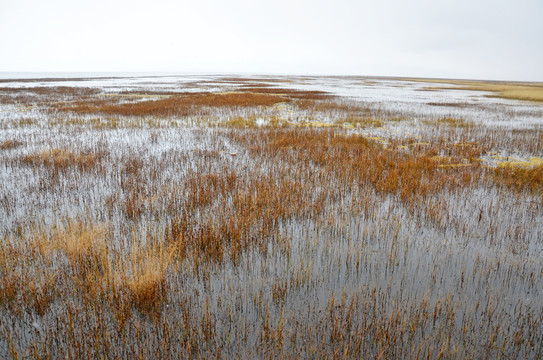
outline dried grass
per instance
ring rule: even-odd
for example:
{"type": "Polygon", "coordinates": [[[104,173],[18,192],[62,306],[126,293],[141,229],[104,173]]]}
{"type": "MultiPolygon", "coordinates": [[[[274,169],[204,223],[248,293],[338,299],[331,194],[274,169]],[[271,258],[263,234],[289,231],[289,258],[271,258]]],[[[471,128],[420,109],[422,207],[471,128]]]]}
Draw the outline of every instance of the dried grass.
{"type": "Polygon", "coordinates": [[[15,140],[8,140],[10,139],[6,140],[1,143],[0,144],[0,150],[3,150],[12,149],[20,146],[24,144],[23,143],[19,141],[15,140]]]}
{"type": "Polygon", "coordinates": [[[533,101],[539,102],[543,101],[543,84],[539,83],[517,82],[478,81],[474,80],[421,79],[405,79],[403,80],[434,83],[439,83],[459,85],[459,87],[439,87],[431,88],[429,89],[442,90],[459,90],[486,91],[496,93],[495,97],[518,100],[533,101]]]}
{"type": "Polygon", "coordinates": [[[51,168],[57,171],[66,169],[72,167],[82,170],[89,170],[99,165],[102,158],[103,154],[78,154],[62,148],[55,148],[57,149],[46,150],[22,156],[20,158],[21,163],[35,167],[40,166],[51,168]]]}
{"type": "Polygon", "coordinates": [[[388,129],[410,118],[354,102],[311,98],[325,94],[303,94],[254,85],[247,79],[224,79],[246,82],[248,92],[174,95],[155,101],[121,103],[127,98],[138,99],[146,93],[83,98],[72,104],[54,104],[57,110],[80,112],[81,116],[59,124],[64,129],[42,129],[58,136],[35,145],[29,135],[27,145],[51,150],[2,152],[4,169],[29,178],[15,193],[36,199],[35,218],[29,216],[22,222],[8,220],[16,218],[20,199],[6,190],[0,198],[0,211],[6,211],[7,236],[0,239],[0,357],[47,358],[290,358],[294,357],[327,358],[540,358],[543,349],[536,346],[541,336],[541,310],[532,296],[540,296],[541,265],[532,249],[537,247],[541,204],[536,198],[543,187],[543,169],[533,156],[529,166],[482,167],[480,158],[488,159],[488,151],[508,142],[520,143],[536,152],[541,150],[541,137],[532,131],[506,132],[451,116],[423,121],[420,135],[386,136],[388,129]],[[119,122],[134,120],[116,118],[127,114],[152,127],[146,116],[154,116],[157,123],[172,115],[205,113],[210,109],[222,115],[212,123],[221,127],[115,129],[101,126],[102,118],[87,118],[85,114],[103,111],[119,122]],[[63,135],[77,135],[90,128],[97,137],[96,142],[74,147],[63,135]],[[140,141],[138,146],[119,146],[119,136],[140,141]],[[259,118],[274,119],[265,126],[254,126],[259,118]],[[293,110],[296,116],[280,118],[293,110]],[[290,104],[272,107],[278,101],[290,104]],[[109,150],[88,152],[87,148],[109,150]]]}
{"type": "Polygon", "coordinates": [[[172,97],[165,99],[143,101],[132,103],[109,103],[105,101],[85,102],[75,103],[68,106],[59,106],[57,110],[83,114],[99,114],[129,116],[159,116],[163,117],[180,116],[186,116],[196,114],[205,113],[207,108],[224,108],[270,106],[285,100],[280,97],[272,95],[248,93],[198,93],[189,95],[172,97]]]}

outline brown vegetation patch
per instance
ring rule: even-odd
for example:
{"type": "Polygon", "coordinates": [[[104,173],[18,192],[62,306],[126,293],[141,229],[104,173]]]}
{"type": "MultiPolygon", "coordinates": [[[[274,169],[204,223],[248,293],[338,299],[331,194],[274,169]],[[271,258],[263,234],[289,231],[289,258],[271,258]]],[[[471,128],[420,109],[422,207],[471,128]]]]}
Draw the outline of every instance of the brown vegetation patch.
{"type": "Polygon", "coordinates": [[[243,93],[192,93],[189,95],[181,96],[177,96],[165,99],[142,101],[134,103],[111,103],[101,100],[90,102],[85,101],[58,107],[57,110],[79,113],[95,113],[111,115],[134,116],[184,116],[206,112],[206,108],[247,107],[270,106],[285,100],[278,96],[265,94],[243,93]]]}
{"type": "Polygon", "coordinates": [[[441,118],[424,120],[422,121],[425,125],[436,126],[443,125],[448,126],[454,128],[462,128],[466,129],[475,127],[474,123],[463,118],[449,117],[439,117],[441,118]]]}
{"type": "Polygon", "coordinates": [[[0,303],[15,308],[21,305],[15,303],[17,298],[23,296],[28,306],[43,315],[51,303],[57,299],[59,295],[57,280],[59,275],[63,276],[64,285],[81,294],[87,301],[96,304],[108,303],[114,307],[122,319],[128,317],[131,305],[146,313],[160,309],[165,293],[165,276],[174,252],[161,246],[149,245],[138,245],[133,247],[128,254],[121,254],[111,249],[111,234],[104,224],[83,223],[75,221],[57,228],[49,235],[42,233],[32,233],[17,241],[26,242],[32,251],[20,251],[20,247],[15,247],[7,243],[0,243],[0,303]],[[17,267],[17,263],[41,267],[40,276],[34,278],[17,267]],[[57,265],[53,267],[47,259],[57,257],[57,265]]]}
{"type": "Polygon", "coordinates": [[[49,167],[56,170],[63,170],[70,167],[74,167],[80,170],[88,170],[100,164],[103,154],[94,153],[94,154],[75,153],[66,149],[56,148],[57,149],[46,150],[25,155],[20,158],[21,162],[26,165],[37,166],[42,166],[49,167]]]}
{"type": "Polygon", "coordinates": [[[463,108],[468,107],[471,105],[464,103],[459,103],[441,102],[428,102],[427,105],[433,106],[452,107],[456,107],[463,108]]]}
{"type": "Polygon", "coordinates": [[[223,257],[227,254],[236,262],[241,251],[249,247],[258,247],[265,252],[270,236],[274,234],[281,221],[311,215],[316,216],[322,211],[325,198],[312,192],[320,178],[316,177],[308,181],[300,181],[298,173],[293,179],[278,181],[273,173],[252,173],[242,176],[227,172],[203,175],[191,174],[189,181],[190,196],[186,200],[182,215],[174,219],[166,232],[167,243],[177,249],[177,258],[192,258],[197,269],[202,260],[222,261],[223,257]],[[216,200],[232,198],[231,205],[223,207],[220,213],[195,223],[191,219],[193,215],[212,205],[216,200]]]}
{"type": "Polygon", "coordinates": [[[499,166],[494,170],[496,181],[500,184],[518,191],[529,191],[543,197],[543,165],[537,165],[530,168],[509,166],[510,167],[499,166]]]}
{"type": "Polygon", "coordinates": [[[287,96],[294,99],[299,99],[320,100],[334,98],[334,96],[324,91],[320,91],[300,90],[284,88],[268,87],[242,87],[237,91],[245,92],[249,92],[261,94],[274,94],[278,95],[287,96]]]}
{"type": "Polygon", "coordinates": [[[271,78],[243,77],[225,77],[213,81],[213,82],[236,83],[249,83],[258,82],[281,83],[287,83],[292,81],[288,79],[275,78],[269,77],[271,78]]]}
{"type": "Polygon", "coordinates": [[[102,95],[109,96],[139,96],[143,97],[148,96],[152,97],[153,96],[189,96],[201,93],[199,92],[175,91],[157,90],[135,91],[131,90],[129,91],[121,91],[117,93],[107,93],[102,95]]]}
{"type": "Polygon", "coordinates": [[[346,184],[354,182],[363,185],[372,185],[379,193],[399,195],[403,201],[409,201],[450,188],[469,183],[473,176],[478,176],[478,172],[472,169],[468,172],[447,172],[441,171],[432,159],[436,152],[435,148],[419,152],[409,152],[395,151],[385,148],[378,143],[357,135],[347,136],[342,136],[333,130],[317,130],[287,129],[258,133],[256,137],[265,136],[268,141],[261,139],[242,140],[246,146],[254,148],[253,144],[265,143],[263,150],[289,157],[294,157],[297,163],[310,161],[336,174],[338,180],[346,184]]]}
{"type": "Polygon", "coordinates": [[[23,143],[19,141],[15,140],[11,140],[9,139],[0,143],[0,150],[5,150],[10,149],[23,145],[23,143]]]}

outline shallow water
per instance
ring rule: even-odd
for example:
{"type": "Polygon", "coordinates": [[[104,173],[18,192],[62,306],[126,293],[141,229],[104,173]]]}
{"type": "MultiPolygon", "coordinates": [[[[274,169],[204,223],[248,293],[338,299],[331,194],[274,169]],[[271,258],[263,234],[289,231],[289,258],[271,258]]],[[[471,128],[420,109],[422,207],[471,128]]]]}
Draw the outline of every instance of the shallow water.
{"type": "MultiPolygon", "coordinates": [[[[228,257],[197,272],[190,260],[167,274],[168,293],[158,323],[171,325],[176,334],[197,333],[201,357],[212,356],[219,346],[224,357],[265,357],[262,344],[267,321],[275,327],[284,326],[281,344],[272,354],[313,358],[312,347],[325,343],[321,357],[333,356],[334,321],[346,321],[347,308],[352,304],[352,328],[340,327],[347,337],[356,332],[371,359],[383,353],[376,340],[396,316],[409,331],[400,330],[392,358],[415,358],[415,348],[429,355],[434,347],[448,346],[448,355],[460,358],[495,356],[536,359],[543,354],[543,343],[527,344],[543,335],[543,210],[538,196],[510,193],[496,187],[473,186],[454,192],[445,191],[430,195],[423,205],[443,204],[443,221],[432,219],[420,208],[403,205],[396,196],[377,194],[372,188],[343,184],[332,176],[314,190],[330,197],[322,214],[282,220],[265,249],[247,248],[236,262],[228,257]],[[201,331],[210,313],[213,319],[212,336],[201,331]],[[372,205],[364,211],[359,199],[364,198],[372,205]]],[[[40,229],[46,232],[72,219],[111,225],[116,250],[128,252],[135,238],[145,242],[151,232],[159,239],[173,216],[165,200],[173,187],[182,188],[186,197],[191,190],[185,183],[191,171],[198,174],[235,173],[241,178],[256,174],[273,174],[277,181],[283,180],[280,170],[288,169],[283,162],[254,152],[235,141],[233,134],[260,130],[186,126],[157,127],[121,127],[117,129],[96,129],[80,124],[73,126],[49,126],[50,121],[67,115],[0,104],[0,143],[10,138],[23,142],[22,146],[0,151],[0,236],[17,240],[18,234],[40,229]],[[23,156],[54,148],[105,154],[101,168],[55,173],[46,166],[27,166],[20,160],[23,156]],[[127,162],[134,160],[145,184],[139,195],[154,208],[146,208],[138,219],[128,219],[119,204],[129,195],[123,192],[127,162]],[[29,118],[28,126],[19,122],[29,118]]],[[[543,105],[485,97],[486,93],[461,90],[419,91],[429,84],[385,79],[305,77],[273,77],[268,84],[288,88],[326,91],[340,96],[342,100],[399,114],[409,119],[380,128],[344,130],[387,138],[436,135],[421,121],[446,116],[461,117],[477,122],[485,133],[496,128],[542,130],[543,105]],[[464,104],[460,107],[428,105],[428,103],[464,104]]],[[[65,327],[68,309],[62,301],[57,299],[43,317],[30,310],[17,316],[6,308],[0,309],[0,358],[8,355],[8,332],[22,350],[34,343],[63,355],[74,343],[43,341],[48,336],[72,334],[65,327]]],[[[58,86],[95,87],[107,92],[164,90],[169,91],[231,90],[242,84],[222,82],[222,75],[181,76],[2,83],[7,87],[58,86]]],[[[157,355],[150,350],[163,339],[160,327],[135,310],[124,335],[110,336],[115,348],[124,349],[127,336],[138,347],[149,356],[157,355]]],[[[216,198],[192,216],[196,227],[210,216],[219,216],[232,206],[232,199],[216,198]]],[[[86,307],[77,317],[84,335],[98,323],[98,316],[86,307]]],[[[313,164],[300,164],[307,180],[319,174],[319,167],[313,164]]],[[[185,355],[177,338],[169,343],[171,354],[185,355]]],[[[279,113],[295,122],[300,115],[287,106],[279,113]]],[[[103,326],[115,334],[117,324],[111,315],[103,326]]],[[[65,300],[76,308],[85,306],[80,298],[65,300]]],[[[504,153],[523,144],[510,144],[503,138],[504,153]]],[[[255,83],[266,83],[266,79],[255,77],[255,83]]],[[[112,358],[121,353],[103,351],[112,358]]],[[[524,152],[522,156],[542,155],[524,152]]]]}

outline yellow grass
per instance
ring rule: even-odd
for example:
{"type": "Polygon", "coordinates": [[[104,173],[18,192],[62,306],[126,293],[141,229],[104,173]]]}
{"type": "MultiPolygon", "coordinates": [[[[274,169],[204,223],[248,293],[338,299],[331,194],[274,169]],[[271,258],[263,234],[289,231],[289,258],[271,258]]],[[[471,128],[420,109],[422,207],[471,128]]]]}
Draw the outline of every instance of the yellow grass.
{"type": "Polygon", "coordinates": [[[403,80],[422,82],[459,85],[461,87],[440,87],[432,88],[437,90],[444,89],[454,89],[495,92],[497,97],[508,99],[532,101],[543,102],[543,83],[515,82],[500,82],[488,81],[441,79],[426,79],[411,78],[403,80]]]}
{"type": "MultiPolygon", "coordinates": [[[[508,161],[500,161],[496,162],[498,166],[505,167],[521,167],[530,168],[536,166],[542,166],[543,164],[543,158],[536,157],[532,157],[527,160],[515,159],[513,159],[509,158],[508,161]]],[[[503,159],[503,157],[499,157],[497,156],[494,158],[499,158],[503,159]]]]}
{"type": "Polygon", "coordinates": [[[411,146],[428,146],[431,144],[427,142],[418,142],[409,144],[411,146]]]}
{"type": "Polygon", "coordinates": [[[174,253],[173,246],[169,249],[165,249],[161,246],[148,246],[146,247],[136,247],[132,250],[131,259],[122,266],[122,270],[116,273],[116,282],[122,284],[128,295],[130,300],[141,310],[147,311],[159,308],[162,302],[165,289],[166,272],[171,262],[174,253]]]}
{"type": "Polygon", "coordinates": [[[446,164],[438,165],[438,167],[443,168],[450,168],[465,167],[470,166],[473,164],[468,164],[461,163],[457,164],[446,164]]]}
{"type": "Polygon", "coordinates": [[[89,226],[85,226],[80,223],[77,222],[69,224],[65,229],[57,229],[51,238],[45,243],[39,243],[38,245],[47,251],[54,250],[58,250],[63,251],[70,260],[74,264],[82,260],[86,260],[95,257],[104,256],[107,251],[106,240],[106,229],[103,225],[89,226]]]}
{"type": "Polygon", "coordinates": [[[254,127],[257,125],[256,121],[256,117],[248,117],[236,116],[224,121],[223,121],[219,123],[219,126],[238,128],[254,127]]]}
{"type": "Polygon", "coordinates": [[[295,125],[305,127],[326,128],[329,127],[335,127],[339,126],[337,124],[320,122],[318,121],[313,121],[311,122],[299,124],[293,124],[295,125]]]}
{"type": "Polygon", "coordinates": [[[62,148],[55,148],[25,155],[21,159],[22,163],[28,165],[37,166],[41,165],[58,169],[64,169],[73,166],[83,170],[87,170],[97,165],[100,157],[96,154],[78,154],[62,148]]]}

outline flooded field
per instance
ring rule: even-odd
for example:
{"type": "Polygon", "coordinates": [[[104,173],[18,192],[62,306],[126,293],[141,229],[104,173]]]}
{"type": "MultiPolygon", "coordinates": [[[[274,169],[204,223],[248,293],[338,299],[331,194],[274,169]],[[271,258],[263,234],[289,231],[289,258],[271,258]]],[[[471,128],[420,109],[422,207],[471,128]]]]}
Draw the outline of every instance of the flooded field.
{"type": "MultiPolygon", "coordinates": [[[[389,78],[201,75],[187,76],[0,80],[0,358],[329,358],[406,359],[433,358],[538,359],[543,358],[543,103],[501,97],[493,88],[389,78]]],[[[540,89],[541,84],[521,85],[540,89]]]]}

